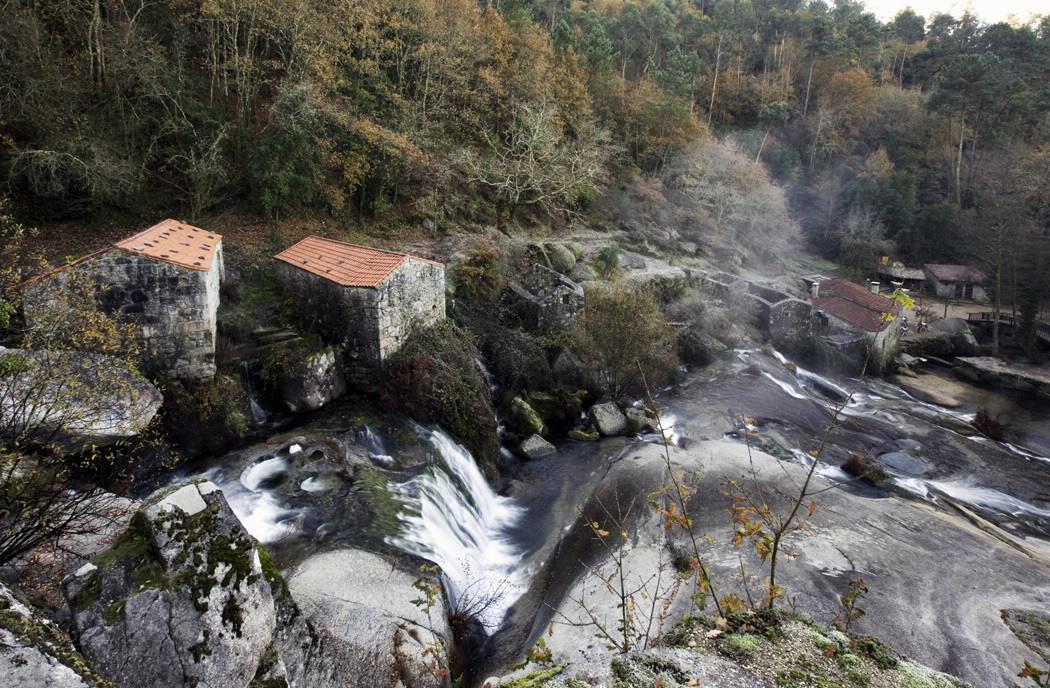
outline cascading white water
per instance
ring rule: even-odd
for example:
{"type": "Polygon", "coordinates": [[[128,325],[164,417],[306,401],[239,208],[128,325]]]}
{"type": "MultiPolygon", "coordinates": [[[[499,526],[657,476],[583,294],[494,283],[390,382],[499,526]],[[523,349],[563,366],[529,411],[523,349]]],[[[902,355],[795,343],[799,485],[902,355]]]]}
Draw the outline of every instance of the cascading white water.
{"type": "Polygon", "coordinates": [[[220,487],[230,507],[248,532],[263,543],[275,542],[294,533],[296,529],[294,523],[299,513],[282,505],[270,489],[288,476],[289,467],[287,459],[270,455],[263,458],[245,467],[236,480],[231,478],[222,467],[214,467],[199,475],[213,482],[220,487]]]}
{"type": "Polygon", "coordinates": [[[404,525],[402,534],[389,540],[390,544],[439,565],[444,573],[445,587],[453,609],[470,613],[491,632],[497,628],[507,610],[526,590],[529,575],[522,565],[522,551],[512,541],[509,532],[524,514],[524,510],[508,498],[497,495],[488,484],[469,452],[441,431],[419,428],[442,458],[426,472],[399,487],[400,495],[408,507],[400,517],[404,525]]]}

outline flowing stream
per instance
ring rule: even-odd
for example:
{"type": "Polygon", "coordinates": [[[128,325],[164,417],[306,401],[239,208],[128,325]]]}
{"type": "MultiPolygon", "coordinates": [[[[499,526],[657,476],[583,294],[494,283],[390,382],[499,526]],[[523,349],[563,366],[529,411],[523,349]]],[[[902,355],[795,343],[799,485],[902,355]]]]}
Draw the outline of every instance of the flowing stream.
{"type": "MultiPolygon", "coordinates": [[[[553,514],[550,507],[566,490],[585,499],[587,481],[600,480],[602,457],[617,453],[621,444],[587,443],[562,445],[557,456],[511,468],[512,497],[498,495],[490,486],[472,456],[443,431],[400,421],[380,432],[367,425],[298,436],[277,436],[263,445],[232,453],[196,474],[220,485],[234,512],[252,535],[274,548],[288,567],[324,547],[385,545],[438,564],[452,609],[474,617],[491,635],[522,596],[564,528],[577,516],[572,506],[553,514]],[[354,510],[355,496],[367,487],[397,506],[386,531],[376,534],[363,529],[376,512],[354,510]],[[382,477],[370,486],[367,476],[376,472],[382,477]]],[[[1046,431],[1050,412],[1033,405],[1028,432],[1003,443],[987,439],[972,429],[973,408],[947,409],[917,400],[899,387],[879,379],[852,380],[821,375],[794,365],[779,353],[741,350],[689,375],[685,383],[660,398],[666,437],[675,444],[724,436],[742,439],[743,433],[783,459],[807,463],[834,410],[845,404],[828,453],[821,458],[817,473],[847,489],[860,489],[840,466],[850,453],[866,452],[879,457],[898,493],[937,504],[943,497],[972,507],[1002,527],[1024,535],[1050,535],[1050,509],[1046,508],[1047,450],[1032,441],[1046,431]]],[[[880,488],[865,488],[876,498],[887,496],[880,488]]],[[[653,432],[642,441],[661,441],[653,432]]]]}
{"type": "Polygon", "coordinates": [[[523,516],[524,510],[510,499],[496,494],[489,485],[469,452],[442,431],[421,429],[440,456],[440,460],[424,473],[397,488],[407,507],[400,515],[405,527],[401,535],[390,538],[390,544],[441,566],[447,595],[453,609],[471,614],[489,631],[497,628],[505,613],[526,590],[530,576],[522,566],[523,550],[515,543],[511,532],[523,516]]]}

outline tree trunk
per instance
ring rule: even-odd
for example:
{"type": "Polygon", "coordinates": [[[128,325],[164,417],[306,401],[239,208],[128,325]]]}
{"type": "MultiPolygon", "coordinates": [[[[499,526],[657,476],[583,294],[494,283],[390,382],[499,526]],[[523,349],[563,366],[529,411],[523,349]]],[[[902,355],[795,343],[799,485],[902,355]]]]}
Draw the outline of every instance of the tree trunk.
{"type": "Polygon", "coordinates": [[[961,208],[961,164],[963,152],[963,148],[965,128],[965,120],[960,120],[960,134],[958,150],[958,154],[956,158],[955,173],[955,185],[956,205],[961,208]]]}
{"type": "Polygon", "coordinates": [[[811,87],[812,78],[815,61],[813,61],[810,66],[807,81],[806,92],[804,102],[804,107],[802,115],[804,118],[808,112],[808,105],[810,97],[811,87]]]}
{"type": "Polygon", "coordinates": [[[716,63],[714,69],[712,88],[707,121],[707,126],[709,130],[712,122],[713,109],[715,101],[720,63],[722,39],[720,34],[718,41],[716,52],[716,63]]]}
{"type": "Polygon", "coordinates": [[[767,127],[762,140],[755,159],[756,163],[760,162],[760,158],[767,140],[770,129],[767,127]]]}

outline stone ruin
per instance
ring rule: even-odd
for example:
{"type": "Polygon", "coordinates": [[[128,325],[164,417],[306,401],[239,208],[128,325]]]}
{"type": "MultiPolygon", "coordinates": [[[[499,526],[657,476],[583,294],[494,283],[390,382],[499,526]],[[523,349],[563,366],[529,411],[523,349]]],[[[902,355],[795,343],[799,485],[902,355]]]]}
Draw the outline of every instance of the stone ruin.
{"type": "Polygon", "coordinates": [[[533,264],[517,281],[509,284],[504,294],[504,303],[512,313],[516,314],[525,328],[531,331],[547,333],[557,330],[577,320],[583,313],[585,302],[585,294],[582,286],[561,274],[540,264],[533,264]]]}

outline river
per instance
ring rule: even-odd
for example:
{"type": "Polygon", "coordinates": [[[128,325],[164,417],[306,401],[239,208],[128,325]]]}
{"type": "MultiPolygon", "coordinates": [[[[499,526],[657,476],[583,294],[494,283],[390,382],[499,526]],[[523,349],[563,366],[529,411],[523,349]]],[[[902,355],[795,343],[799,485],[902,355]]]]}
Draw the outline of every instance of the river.
{"type": "MultiPolygon", "coordinates": [[[[562,536],[575,520],[584,502],[608,470],[609,460],[636,439],[626,438],[563,445],[556,456],[532,462],[504,461],[505,486],[499,495],[487,483],[468,452],[441,431],[394,418],[362,417],[356,409],[337,406],[306,426],[211,461],[194,472],[217,483],[246,528],[274,551],[285,570],[318,550],[347,545],[402,552],[439,564],[452,607],[470,611],[494,640],[525,622],[504,617],[536,583],[535,577],[558,551],[562,536]]],[[[1043,404],[966,385],[960,408],[946,409],[921,401],[886,381],[820,375],[796,366],[775,351],[745,350],[729,352],[707,367],[692,372],[658,398],[670,434],[680,446],[707,440],[747,441],[785,461],[806,463],[839,412],[817,471],[834,485],[872,500],[896,496],[939,509],[963,505],[1011,541],[1044,553],[1050,552],[1050,410],[1043,404]],[[852,452],[878,457],[892,479],[877,487],[853,480],[839,468],[852,452]],[[1006,441],[997,443],[981,435],[968,423],[982,406],[1008,419],[1006,441]]]]}

